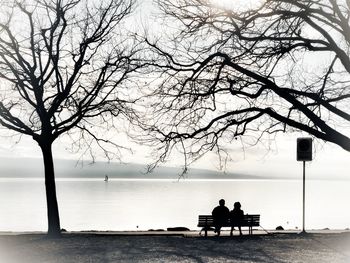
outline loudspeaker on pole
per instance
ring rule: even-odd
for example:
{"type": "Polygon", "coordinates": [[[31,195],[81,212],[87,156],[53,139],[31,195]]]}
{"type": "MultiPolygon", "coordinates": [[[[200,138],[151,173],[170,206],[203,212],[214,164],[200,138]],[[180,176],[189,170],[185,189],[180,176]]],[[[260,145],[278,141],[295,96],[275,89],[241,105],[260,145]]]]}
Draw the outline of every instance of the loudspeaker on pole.
{"type": "Polygon", "coordinates": [[[297,161],[312,161],[312,138],[306,137],[302,138],[297,138],[297,161]]]}

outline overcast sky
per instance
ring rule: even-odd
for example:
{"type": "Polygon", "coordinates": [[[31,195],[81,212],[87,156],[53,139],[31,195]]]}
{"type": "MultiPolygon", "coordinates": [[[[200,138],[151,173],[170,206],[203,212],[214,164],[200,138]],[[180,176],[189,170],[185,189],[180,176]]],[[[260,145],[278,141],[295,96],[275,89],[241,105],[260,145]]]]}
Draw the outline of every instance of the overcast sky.
{"type": "MultiPolygon", "coordinates": [[[[270,140],[271,150],[268,150],[261,145],[253,148],[243,150],[239,145],[227,145],[232,159],[226,163],[226,171],[235,173],[236,172],[257,175],[271,175],[291,177],[296,177],[301,176],[302,167],[301,163],[296,161],[296,138],[308,136],[305,134],[280,134],[276,140],[270,140]]],[[[350,153],[331,143],[326,143],[316,140],[314,143],[314,161],[307,164],[307,172],[310,177],[319,177],[331,179],[337,177],[350,177],[349,165],[350,157],[350,153]]],[[[0,140],[0,157],[14,158],[21,157],[32,157],[41,158],[41,153],[39,148],[31,138],[23,137],[17,144],[18,137],[12,138],[1,137],[0,140]]],[[[123,157],[124,162],[141,163],[147,164],[153,160],[149,149],[132,143],[124,136],[120,135],[121,141],[132,146],[135,154],[125,153],[123,157]]],[[[55,141],[54,148],[54,157],[57,159],[75,159],[79,158],[80,154],[72,154],[65,150],[66,146],[69,142],[63,139],[55,141]]],[[[216,170],[220,168],[218,160],[215,154],[205,156],[191,167],[202,168],[216,170]]],[[[151,9],[149,5],[150,0],[145,0],[136,13],[135,16],[145,24],[149,23],[151,9]]],[[[183,160],[179,154],[178,156],[174,156],[164,165],[171,166],[179,166],[183,165],[183,160]]],[[[223,3],[218,0],[211,0],[215,3],[223,3]]],[[[6,135],[6,131],[2,131],[2,135],[6,135]]],[[[97,160],[103,161],[102,157],[97,160]]]]}

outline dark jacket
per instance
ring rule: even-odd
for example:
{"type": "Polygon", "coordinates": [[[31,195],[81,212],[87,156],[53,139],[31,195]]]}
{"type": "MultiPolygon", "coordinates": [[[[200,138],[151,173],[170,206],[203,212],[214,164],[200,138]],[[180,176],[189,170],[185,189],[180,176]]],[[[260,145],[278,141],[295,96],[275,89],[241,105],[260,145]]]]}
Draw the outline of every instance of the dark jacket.
{"type": "Polygon", "coordinates": [[[225,206],[218,206],[213,209],[212,213],[214,224],[222,224],[226,223],[229,217],[229,209],[225,206]]]}
{"type": "Polygon", "coordinates": [[[240,226],[242,222],[244,215],[244,214],[243,210],[239,209],[232,209],[234,210],[230,211],[230,216],[231,224],[234,226],[240,226]]]}

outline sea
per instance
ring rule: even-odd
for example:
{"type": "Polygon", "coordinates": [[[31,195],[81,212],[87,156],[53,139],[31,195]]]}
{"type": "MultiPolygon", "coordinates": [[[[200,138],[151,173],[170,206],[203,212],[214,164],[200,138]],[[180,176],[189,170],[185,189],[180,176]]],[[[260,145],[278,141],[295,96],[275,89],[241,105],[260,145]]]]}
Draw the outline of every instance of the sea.
{"type": "MultiPolygon", "coordinates": [[[[212,209],[218,205],[219,199],[225,199],[227,207],[231,210],[235,201],[239,201],[245,214],[261,214],[261,227],[265,229],[274,229],[278,226],[288,229],[302,229],[303,207],[302,180],[264,179],[233,180],[195,179],[111,179],[107,181],[100,178],[58,178],[56,181],[61,227],[69,231],[131,231],[157,229],[165,229],[169,227],[186,227],[193,230],[200,230],[197,226],[198,215],[211,214],[212,209]]],[[[0,231],[47,231],[46,201],[44,180],[40,178],[0,178],[0,231]]],[[[305,229],[346,229],[350,227],[350,180],[306,180],[305,209],[305,229]]]]}

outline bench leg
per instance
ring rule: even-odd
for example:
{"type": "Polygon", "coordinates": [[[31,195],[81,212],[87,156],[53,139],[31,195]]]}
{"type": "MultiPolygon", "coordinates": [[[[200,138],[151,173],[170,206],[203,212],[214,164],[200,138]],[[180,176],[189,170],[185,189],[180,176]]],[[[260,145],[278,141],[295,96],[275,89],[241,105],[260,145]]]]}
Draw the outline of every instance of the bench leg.
{"type": "Polygon", "coordinates": [[[207,237],[208,226],[207,225],[207,219],[206,217],[205,226],[205,237],[207,237]]]}

